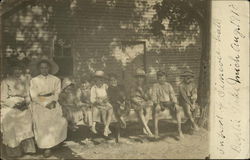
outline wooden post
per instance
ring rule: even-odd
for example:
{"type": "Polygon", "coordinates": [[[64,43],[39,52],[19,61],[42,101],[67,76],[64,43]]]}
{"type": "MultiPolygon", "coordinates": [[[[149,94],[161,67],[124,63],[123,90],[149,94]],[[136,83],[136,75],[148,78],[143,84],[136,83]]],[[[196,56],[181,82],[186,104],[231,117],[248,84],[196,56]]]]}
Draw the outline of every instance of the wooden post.
{"type": "Polygon", "coordinates": [[[144,70],[147,74],[147,60],[146,47],[146,42],[144,42],[146,41],[142,42],[144,46],[144,51],[143,60],[144,70]]]}
{"type": "MultiPolygon", "coordinates": [[[[3,74],[2,76],[4,70],[3,67],[3,57],[4,57],[3,53],[4,55],[3,50],[3,38],[2,40],[3,32],[3,19],[1,14],[0,19],[0,60],[1,60],[0,64],[1,68],[0,70],[1,74],[0,79],[1,81],[3,77],[2,78],[3,74]]],[[[0,6],[1,8],[2,10],[2,6],[0,6]]]]}

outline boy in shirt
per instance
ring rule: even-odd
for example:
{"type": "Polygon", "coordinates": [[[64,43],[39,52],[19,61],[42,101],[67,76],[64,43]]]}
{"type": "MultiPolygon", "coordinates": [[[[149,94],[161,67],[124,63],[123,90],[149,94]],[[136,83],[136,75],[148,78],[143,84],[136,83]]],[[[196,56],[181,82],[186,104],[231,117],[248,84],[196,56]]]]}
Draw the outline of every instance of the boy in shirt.
{"type": "Polygon", "coordinates": [[[181,127],[181,119],[180,108],[178,104],[177,103],[177,99],[175,93],[171,84],[167,82],[166,81],[166,73],[162,71],[158,71],[157,74],[157,83],[153,84],[151,91],[152,100],[154,104],[153,111],[153,115],[155,134],[155,138],[159,138],[158,131],[158,116],[160,112],[165,110],[167,107],[170,111],[170,114],[174,117],[176,117],[178,125],[178,133],[180,138],[184,138],[181,127]]]}
{"type": "Polygon", "coordinates": [[[183,81],[180,85],[179,88],[180,92],[179,101],[181,106],[183,106],[189,121],[190,123],[191,121],[191,129],[196,130],[194,131],[200,130],[195,122],[194,118],[197,116],[199,108],[197,104],[196,105],[197,95],[197,89],[195,84],[193,81],[194,74],[191,70],[187,70],[180,76],[183,77],[183,81]]]}

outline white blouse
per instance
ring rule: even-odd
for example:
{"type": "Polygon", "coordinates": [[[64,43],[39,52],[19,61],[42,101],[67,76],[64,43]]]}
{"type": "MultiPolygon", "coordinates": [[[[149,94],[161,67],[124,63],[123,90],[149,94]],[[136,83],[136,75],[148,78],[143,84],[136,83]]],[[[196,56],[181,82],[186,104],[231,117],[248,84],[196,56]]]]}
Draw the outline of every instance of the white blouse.
{"type": "Polygon", "coordinates": [[[98,98],[103,99],[107,98],[107,93],[108,85],[106,84],[104,84],[100,87],[95,86],[97,85],[92,86],[91,90],[90,99],[91,103],[95,103],[98,98]]]}
{"type": "Polygon", "coordinates": [[[61,80],[55,76],[51,75],[43,76],[44,75],[39,75],[39,76],[32,78],[30,84],[30,93],[32,100],[32,101],[40,103],[41,99],[39,95],[43,95],[47,94],[52,93],[52,97],[51,95],[49,99],[51,101],[57,101],[61,90],[61,80]]]}
{"type": "Polygon", "coordinates": [[[26,101],[29,101],[28,90],[28,83],[25,81],[20,80],[22,79],[8,78],[6,79],[4,79],[1,83],[1,101],[1,105],[5,106],[6,105],[10,107],[14,106],[14,104],[24,99],[25,97],[26,101]]]}

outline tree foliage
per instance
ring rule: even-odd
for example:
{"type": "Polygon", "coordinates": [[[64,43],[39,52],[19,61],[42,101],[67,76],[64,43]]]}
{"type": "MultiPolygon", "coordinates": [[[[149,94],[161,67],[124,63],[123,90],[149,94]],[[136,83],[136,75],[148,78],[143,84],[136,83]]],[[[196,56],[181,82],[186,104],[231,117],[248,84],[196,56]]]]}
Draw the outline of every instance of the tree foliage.
{"type": "Polygon", "coordinates": [[[181,30],[184,26],[188,27],[193,25],[195,27],[197,23],[199,27],[201,24],[205,23],[207,14],[207,6],[206,0],[163,0],[163,1],[156,4],[155,7],[157,14],[156,14],[154,22],[152,24],[153,32],[157,35],[159,35],[163,32],[161,31],[166,29],[166,28],[163,23],[162,23],[164,19],[168,19],[169,21],[168,27],[170,27],[175,30],[181,30]]]}

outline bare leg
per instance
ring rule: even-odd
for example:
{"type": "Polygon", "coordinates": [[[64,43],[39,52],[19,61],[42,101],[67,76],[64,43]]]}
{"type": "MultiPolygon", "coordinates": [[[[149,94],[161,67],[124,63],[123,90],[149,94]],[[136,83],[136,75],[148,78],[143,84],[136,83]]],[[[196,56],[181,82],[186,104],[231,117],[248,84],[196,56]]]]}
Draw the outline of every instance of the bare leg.
{"type": "Polygon", "coordinates": [[[124,117],[121,116],[120,119],[121,128],[126,128],[126,122],[124,118],[124,117]]]}
{"type": "Polygon", "coordinates": [[[180,107],[176,104],[175,103],[176,112],[176,116],[178,127],[178,131],[180,138],[184,138],[181,127],[181,116],[180,107]]]}
{"type": "Polygon", "coordinates": [[[93,122],[92,126],[90,130],[95,134],[97,134],[96,127],[96,122],[93,122]]]}
{"type": "Polygon", "coordinates": [[[154,124],[154,130],[155,138],[158,138],[159,137],[158,124],[158,117],[160,110],[161,109],[159,105],[157,105],[157,106],[153,108],[153,112],[152,112],[154,124]]]}
{"type": "Polygon", "coordinates": [[[141,121],[143,125],[143,126],[147,132],[149,136],[153,136],[153,135],[148,126],[145,119],[144,115],[143,110],[139,110],[138,112],[137,110],[137,113],[139,117],[139,118],[141,121]]]}
{"type": "Polygon", "coordinates": [[[106,126],[107,120],[107,112],[108,111],[104,110],[99,111],[101,112],[101,118],[104,125],[105,126],[106,126]]]}
{"type": "Polygon", "coordinates": [[[199,129],[193,118],[192,114],[190,109],[191,109],[190,105],[187,104],[186,106],[185,104],[187,115],[192,124],[192,125],[194,128],[194,130],[198,130],[199,129]]]}
{"type": "Polygon", "coordinates": [[[92,125],[91,130],[94,134],[97,134],[96,127],[96,122],[98,121],[99,117],[99,110],[98,109],[94,107],[92,110],[92,116],[91,116],[93,121],[92,125]]]}
{"type": "Polygon", "coordinates": [[[111,122],[113,113],[113,109],[111,109],[107,111],[106,123],[106,127],[109,132],[110,132],[109,127],[109,126],[111,122]]]}
{"type": "MultiPolygon", "coordinates": [[[[148,121],[149,121],[151,117],[149,116],[151,116],[150,112],[151,110],[151,106],[147,106],[144,110],[145,111],[144,114],[146,124],[148,125],[148,121]]],[[[143,128],[143,133],[146,134],[147,134],[147,132],[145,128],[143,128]]]]}
{"type": "Polygon", "coordinates": [[[106,111],[102,114],[104,115],[105,113],[105,117],[102,118],[106,120],[105,121],[104,126],[105,124],[104,131],[104,136],[108,136],[111,132],[109,128],[109,124],[110,125],[112,119],[113,109],[110,109],[106,111]]]}
{"type": "Polygon", "coordinates": [[[87,110],[86,112],[87,120],[87,124],[90,126],[88,127],[92,127],[93,124],[92,113],[90,110],[87,110]]]}

